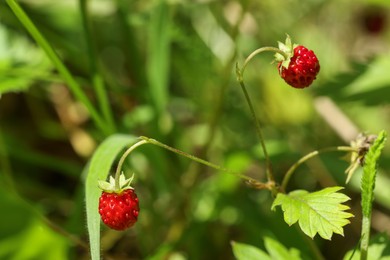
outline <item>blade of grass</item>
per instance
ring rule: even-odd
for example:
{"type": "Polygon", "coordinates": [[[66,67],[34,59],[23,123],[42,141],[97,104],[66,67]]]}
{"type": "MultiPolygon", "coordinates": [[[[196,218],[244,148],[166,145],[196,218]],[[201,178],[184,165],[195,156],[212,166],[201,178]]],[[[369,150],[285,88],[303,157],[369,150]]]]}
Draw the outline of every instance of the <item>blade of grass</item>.
{"type": "Polygon", "coordinates": [[[105,87],[104,81],[102,76],[99,72],[97,64],[96,47],[92,38],[91,31],[91,27],[90,20],[88,15],[88,11],[87,0],[79,0],[79,3],[83,25],[84,33],[88,51],[88,56],[90,69],[90,73],[92,77],[92,81],[93,85],[102,114],[109,126],[112,133],[115,132],[115,125],[111,108],[109,102],[108,96],[105,87]]]}
{"type": "Polygon", "coordinates": [[[45,52],[46,54],[51,60],[75,97],[81,102],[82,102],[89,112],[92,118],[96,125],[104,134],[108,135],[111,131],[102,119],[93,105],[83,91],[81,87],[77,82],[49,43],[40,32],[20,6],[15,0],[5,0],[15,15],[38,44],[45,52]]]}
{"type": "Polygon", "coordinates": [[[84,171],[87,174],[85,184],[86,203],[87,225],[89,236],[91,259],[96,260],[100,259],[100,216],[98,210],[98,203],[101,191],[98,187],[98,180],[105,180],[109,174],[112,166],[119,153],[127,146],[136,141],[138,138],[127,135],[116,134],[109,137],[98,147],[84,171]]]}
{"type": "Polygon", "coordinates": [[[170,37],[171,21],[168,4],[164,1],[159,1],[152,14],[149,30],[149,47],[148,68],[147,73],[150,89],[150,93],[157,112],[160,116],[164,116],[165,108],[168,98],[168,92],[167,90],[169,78],[169,68],[170,46],[170,37]]]}
{"type": "Polygon", "coordinates": [[[145,71],[143,66],[144,62],[140,54],[141,52],[137,42],[136,34],[133,29],[130,25],[127,18],[129,14],[133,11],[128,1],[124,0],[116,0],[117,9],[116,14],[119,26],[119,34],[122,38],[123,43],[122,44],[124,53],[126,57],[127,62],[127,69],[132,81],[135,86],[147,86],[145,71]]]}

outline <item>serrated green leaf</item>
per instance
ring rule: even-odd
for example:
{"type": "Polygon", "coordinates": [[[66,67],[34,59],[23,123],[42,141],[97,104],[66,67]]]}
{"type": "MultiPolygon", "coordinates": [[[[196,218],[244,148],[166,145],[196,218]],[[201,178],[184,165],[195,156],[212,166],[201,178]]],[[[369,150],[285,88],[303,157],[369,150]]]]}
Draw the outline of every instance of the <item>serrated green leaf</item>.
{"type": "Polygon", "coordinates": [[[94,153],[89,163],[83,171],[87,174],[85,183],[86,197],[86,202],[87,224],[89,236],[91,259],[94,260],[100,259],[100,216],[98,212],[98,202],[101,192],[101,191],[98,187],[98,180],[105,180],[110,172],[113,163],[123,149],[136,141],[136,137],[125,135],[116,134],[109,137],[102,143],[100,145],[94,153]]]}
{"type": "Polygon", "coordinates": [[[277,260],[275,259],[286,260],[299,260],[301,259],[299,250],[298,250],[294,248],[288,249],[283,245],[277,241],[269,237],[265,237],[264,239],[265,243],[265,246],[271,258],[272,259],[277,260]]]}
{"type": "Polygon", "coordinates": [[[371,214],[372,204],[374,197],[373,193],[375,186],[375,181],[377,170],[378,161],[381,154],[382,149],[383,149],[387,138],[387,134],[385,131],[381,131],[373,144],[370,148],[368,152],[365,156],[365,163],[363,168],[363,172],[361,185],[362,193],[362,208],[363,216],[368,216],[371,214]]]}
{"type": "Polygon", "coordinates": [[[267,255],[267,253],[256,247],[251,245],[240,243],[232,241],[233,254],[237,260],[252,260],[258,259],[269,260],[273,259],[271,257],[267,255]]]}
{"type": "Polygon", "coordinates": [[[265,237],[264,241],[267,252],[264,251],[254,246],[242,243],[232,242],[233,252],[237,260],[251,260],[251,259],[255,260],[259,259],[264,260],[301,260],[300,254],[299,250],[293,248],[289,249],[279,242],[269,237],[265,237]]]}
{"type": "Polygon", "coordinates": [[[354,215],[344,211],[349,209],[349,207],[342,204],[350,199],[348,196],[338,192],[343,187],[330,187],[319,191],[311,193],[304,190],[300,190],[294,191],[288,194],[279,193],[273,203],[272,208],[274,210],[276,206],[281,206],[282,210],[284,213],[284,220],[290,226],[297,222],[304,233],[312,238],[318,233],[322,238],[330,240],[333,233],[343,235],[343,227],[351,222],[347,219],[354,215]]]}

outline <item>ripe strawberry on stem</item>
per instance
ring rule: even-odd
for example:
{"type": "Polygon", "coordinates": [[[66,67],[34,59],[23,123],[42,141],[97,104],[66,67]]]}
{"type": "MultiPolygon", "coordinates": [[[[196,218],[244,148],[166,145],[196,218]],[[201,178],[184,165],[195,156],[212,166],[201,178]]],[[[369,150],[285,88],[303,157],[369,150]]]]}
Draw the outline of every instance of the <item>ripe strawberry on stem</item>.
{"type": "Polygon", "coordinates": [[[278,62],[278,68],[280,76],[284,79],[286,83],[295,88],[305,88],[311,85],[315,79],[320,70],[320,65],[318,59],[312,50],[309,50],[305,47],[301,45],[292,44],[290,37],[288,36],[285,44],[279,42],[279,49],[288,55],[282,55],[279,53],[274,54],[277,62],[278,62]]]}
{"type": "MultiPolygon", "coordinates": [[[[285,44],[279,43],[279,48],[273,47],[261,47],[252,52],[245,60],[242,67],[239,67],[238,63],[236,63],[236,75],[247,102],[256,126],[256,130],[264,155],[266,162],[266,172],[268,183],[274,183],[274,179],[273,175],[271,162],[266,148],[264,139],[262,134],[260,122],[257,117],[256,113],[243,79],[245,69],[249,62],[257,55],[264,52],[274,52],[278,64],[279,72],[283,79],[294,88],[304,88],[309,86],[313,81],[320,70],[320,66],[317,58],[313,52],[308,50],[302,46],[293,45],[288,34],[285,44]]],[[[271,190],[275,194],[278,192],[276,186],[271,190]]]]}
{"type": "Polygon", "coordinates": [[[116,230],[124,230],[132,226],[136,223],[138,217],[139,211],[139,202],[136,194],[134,188],[130,186],[134,176],[128,179],[126,179],[123,173],[119,177],[119,181],[117,184],[115,180],[111,175],[109,182],[103,181],[98,182],[99,187],[103,190],[99,200],[99,213],[103,222],[109,227],[116,230]]]}

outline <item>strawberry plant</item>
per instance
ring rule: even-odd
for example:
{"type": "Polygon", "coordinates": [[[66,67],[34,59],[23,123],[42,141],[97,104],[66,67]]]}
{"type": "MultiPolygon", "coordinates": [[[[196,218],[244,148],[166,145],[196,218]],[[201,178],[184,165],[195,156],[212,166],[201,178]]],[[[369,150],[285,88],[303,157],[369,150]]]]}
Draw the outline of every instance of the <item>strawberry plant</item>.
{"type": "MultiPolygon", "coordinates": [[[[120,0],[104,4],[80,0],[77,7],[61,1],[52,9],[42,2],[8,0],[0,4],[0,12],[7,26],[0,25],[0,118],[8,118],[0,123],[0,179],[2,186],[0,204],[5,213],[0,224],[0,259],[174,259],[380,259],[388,257],[389,237],[385,234],[389,208],[388,179],[382,167],[387,167],[386,146],[387,133],[385,116],[388,92],[386,72],[390,66],[382,48],[376,58],[350,64],[353,71],[341,72],[349,61],[347,52],[356,49],[361,56],[369,44],[345,38],[355,34],[341,33],[338,39],[325,29],[333,23],[322,14],[321,22],[308,27],[311,13],[316,10],[342,10],[342,6],[323,5],[293,1],[275,9],[272,4],[235,1],[227,3],[182,3],[167,1],[135,2],[120,0]],[[276,47],[256,47],[281,36],[285,30],[300,38],[301,44],[294,44],[290,36],[276,47]],[[16,111],[12,101],[26,98],[26,104],[16,111]],[[273,64],[265,65],[269,53],[274,53],[273,64]],[[362,133],[347,117],[353,118],[360,128],[370,130],[362,133]],[[8,33],[19,40],[6,42],[8,33]],[[240,57],[242,53],[251,53],[245,58],[240,57]],[[274,14],[273,23],[268,21],[274,14]]],[[[365,37],[376,37],[372,42],[382,42],[383,23],[381,29],[365,37]]]]}

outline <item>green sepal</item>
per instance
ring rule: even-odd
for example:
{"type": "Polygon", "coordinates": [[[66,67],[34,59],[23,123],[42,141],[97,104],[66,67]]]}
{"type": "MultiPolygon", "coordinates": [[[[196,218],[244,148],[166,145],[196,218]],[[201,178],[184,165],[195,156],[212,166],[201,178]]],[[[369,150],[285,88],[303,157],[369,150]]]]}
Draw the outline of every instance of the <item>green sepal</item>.
{"type": "Polygon", "coordinates": [[[282,51],[288,56],[286,57],[279,53],[275,53],[275,61],[278,62],[282,62],[281,65],[283,65],[279,68],[282,69],[282,67],[287,68],[288,68],[290,61],[294,54],[294,48],[298,46],[297,44],[293,44],[291,40],[291,38],[287,33],[287,36],[285,42],[286,43],[279,42],[278,40],[278,48],[282,51]]]}
{"type": "Polygon", "coordinates": [[[110,193],[120,193],[125,190],[128,189],[133,189],[135,188],[131,187],[131,182],[132,182],[134,178],[134,173],[130,178],[126,178],[123,172],[122,172],[119,177],[119,188],[116,188],[115,185],[115,178],[114,178],[111,176],[110,175],[109,181],[105,181],[99,180],[98,183],[98,187],[104,191],[110,193]]]}

